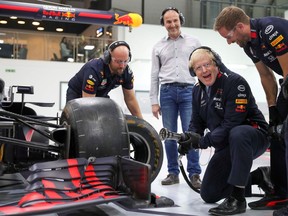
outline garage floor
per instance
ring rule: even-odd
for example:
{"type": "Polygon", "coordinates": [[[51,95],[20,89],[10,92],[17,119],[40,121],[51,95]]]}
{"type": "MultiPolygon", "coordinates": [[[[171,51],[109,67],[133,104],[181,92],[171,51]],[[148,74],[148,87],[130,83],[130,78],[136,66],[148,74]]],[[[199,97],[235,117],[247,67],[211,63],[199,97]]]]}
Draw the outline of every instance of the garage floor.
{"type": "MultiPolygon", "coordinates": [[[[167,186],[161,186],[161,180],[165,178],[167,174],[166,164],[166,159],[164,156],[163,166],[158,176],[153,182],[151,186],[151,192],[152,192],[159,196],[164,196],[173,200],[176,206],[165,208],[160,208],[132,209],[128,209],[114,203],[104,204],[72,212],[57,214],[60,216],[96,216],[104,216],[108,215],[115,216],[146,216],[150,215],[183,216],[189,215],[202,216],[209,215],[208,212],[209,209],[216,206],[218,204],[205,204],[198,194],[191,189],[186,183],[182,175],[180,177],[180,183],[175,185],[167,186]]],[[[201,152],[200,163],[203,171],[202,174],[205,172],[205,168],[213,152],[211,149],[207,149],[201,152]]],[[[245,216],[272,216],[273,211],[266,210],[262,211],[258,210],[251,210],[248,206],[246,213],[240,215],[245,216]]],[[[253,170],[260,166],[265,166],[269,165],[269,152],[267,152],[255,160],[252,169],[253,170]]],[[[156,120],[149,116],[144,118],[154,126],[157,131],[160,131],[161,127],[161,120],[156,120]]],[[[246,199],[247,203],[253,201],[260,199],[262,197],[250,197],[246,199]]],[[[259,194],[264,193],[259,190],[257,186],[253,187],[253,193],[259,194]]],[[[186,168],[186,159],[182,158],[182,163],[186,168]]]]}

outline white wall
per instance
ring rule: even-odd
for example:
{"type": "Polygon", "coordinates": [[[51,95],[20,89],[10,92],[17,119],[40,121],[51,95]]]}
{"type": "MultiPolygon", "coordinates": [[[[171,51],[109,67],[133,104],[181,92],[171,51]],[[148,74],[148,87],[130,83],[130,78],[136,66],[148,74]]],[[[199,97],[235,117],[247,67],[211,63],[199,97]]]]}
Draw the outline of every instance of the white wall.
{"type": "MultiPolygon", "coordinates": [[[[60,82],[68,82],[71,77],[82,67],[83,63],[73,63],[49,61],[14,60],[0,58],[0,76],[5,82],[5,87],[7,92],[9,86],[15,86],[19,85],[26,86],[34,86],[34,94],[25,94],[24,99],[25,102],[42,102],[55,103],[54,107],[41,107],[33,105],[27,103],[27,106],[32,108],[36,111],[38,115],[52,116],[56,116],[57,114],[61,115],[60,104],[60,82]]],[[[123,106],[123,101],[117,96],[122,94],[121,88],[116,89],[118,90],[113,90],[112,96],[117,103],[123,106]]],[[[15,98],[14,102],[21,102],[21,94],[14,94],[15,98]]],[[[65,93],[67,92],[62,90],[62,99],[66,97],[65,93]]]]}
{"type": "MultiPolygon", "coordinates": [[[[0,59],[0,77],[6,81],[6,87],[14,85],[30,85],[34,86],[34,95],[25,95],[25,101],[50,102],[55,102],[54,108],[33,107],[39,115],[55,116],[58,113],[62,113],[59,109],[60,93],[60,82],[67,81],[80,69],[83,63],[72,63],[60,62],[38,61],[20,60],[0,59]]],[[[119,27],[118,40],[125,40],[130,44],[132,55],[132,61],[130,65],[135,75],[135,90],[140,90],[149,91],[150,85],[151,54],[153,45],[166,34],[166,30],[160,25],[144,25],[133,29],[130,33],[126,27],[119,27]]],[[[243,50],[236,45],[228,45],[225,40],[212,30],[191,28],[182,28],[183,32],[196,36],[201,41],[202,45],[209,46],[222,56],[222,61],[231,69],[241,74],[247,79],[251,86],[253,92],[258,103],[265,104],[266,99],[256,70],[250,59],[244,54],[243,50]]],[[[121,87],[116,90],[113,90],[110,96],[126,111],[122,97],[121,87]]],[[[20,101],[20,95],[17,96],[16,100],[20,101]]]]}

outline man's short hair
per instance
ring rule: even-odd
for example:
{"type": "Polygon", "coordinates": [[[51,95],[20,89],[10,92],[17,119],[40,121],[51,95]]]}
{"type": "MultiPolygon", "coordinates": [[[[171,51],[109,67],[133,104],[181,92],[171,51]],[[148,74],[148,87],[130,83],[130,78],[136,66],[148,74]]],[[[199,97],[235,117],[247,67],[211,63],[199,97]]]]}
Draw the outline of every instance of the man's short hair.
{"type": "Polygon", "coordinates": [[[241,22],[245,24],[249,24],[250,20],[249,16],[246,14],[244,10],[238,7],[234,6],[228,6],[223,9],[215,19],[215,20],[213,28],[216,31],[224,27],[225,28],[228,30],[232,30],[237,24],[237,23],[241,22]]]}

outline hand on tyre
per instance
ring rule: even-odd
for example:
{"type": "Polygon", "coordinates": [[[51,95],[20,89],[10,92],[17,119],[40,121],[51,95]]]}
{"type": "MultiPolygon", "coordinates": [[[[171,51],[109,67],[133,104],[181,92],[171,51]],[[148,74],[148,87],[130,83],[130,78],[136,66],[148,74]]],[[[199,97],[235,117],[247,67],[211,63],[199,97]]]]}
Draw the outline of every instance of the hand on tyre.
{"type": "Polygon", "coordinates": [[[286,99],[288,99],[288,74],[285,79],[284,77],[284,80],[281,85],[281,89],[284,97],[286,99]]]}
{"type": "Polygon", "coordinates": [[[177,142],[179,143],[178,152],[182,155],[188,154],[188,153],[191,148],[198,149],[200,148],[199,143],[199,141],[201,137],[200,135],[191,131],[183,133],[181,139],[177,142]]]}

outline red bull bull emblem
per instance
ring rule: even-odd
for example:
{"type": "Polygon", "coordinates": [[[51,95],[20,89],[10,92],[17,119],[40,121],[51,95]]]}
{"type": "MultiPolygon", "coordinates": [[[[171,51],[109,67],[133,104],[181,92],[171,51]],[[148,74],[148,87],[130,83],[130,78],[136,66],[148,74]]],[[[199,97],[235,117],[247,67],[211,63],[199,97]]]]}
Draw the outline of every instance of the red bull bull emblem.
{"type": "Polygon", "coordinates": [[[130,13],[120,16],[119,14],[115,13],[115,19],[116,21],[112,24],[118,25],[120,24],[133,27],[137,27],[141,25],[142,23],[142,17],[138,14],[134,13],[130,13]]]}

